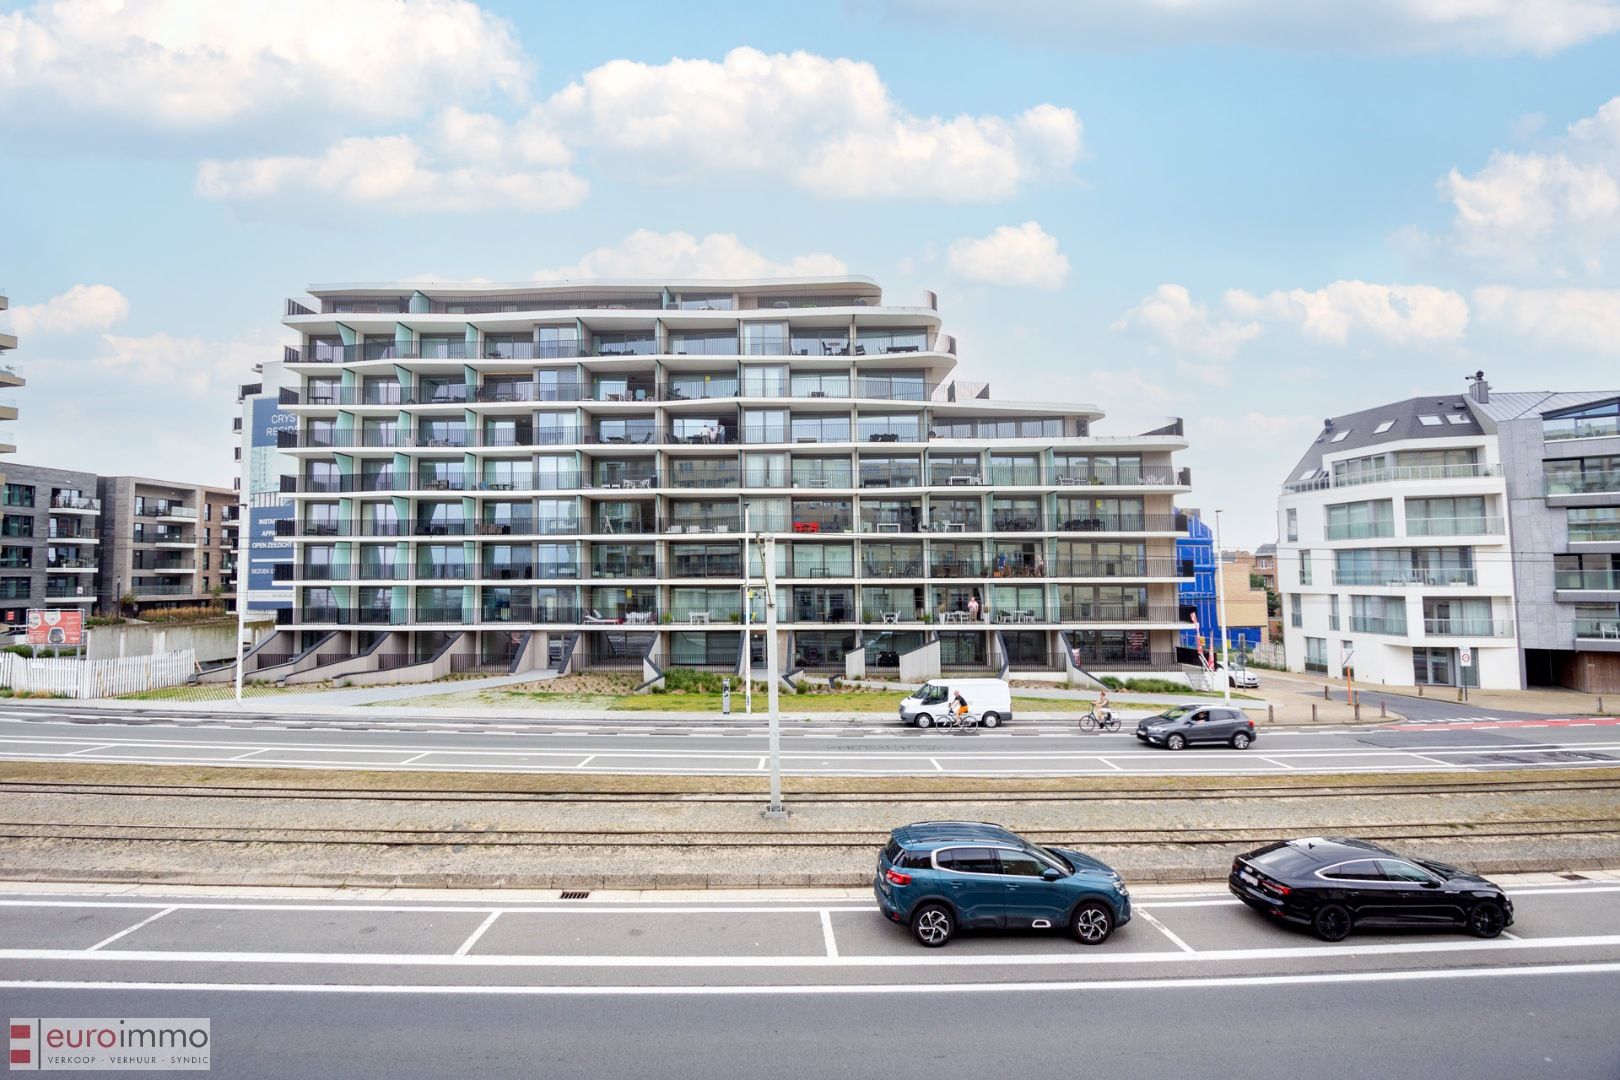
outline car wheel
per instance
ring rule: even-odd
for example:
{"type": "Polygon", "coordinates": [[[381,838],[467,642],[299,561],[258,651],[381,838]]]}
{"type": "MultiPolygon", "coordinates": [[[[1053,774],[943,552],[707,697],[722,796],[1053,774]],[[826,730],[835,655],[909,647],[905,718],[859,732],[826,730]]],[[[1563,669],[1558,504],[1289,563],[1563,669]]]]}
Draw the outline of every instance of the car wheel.
{"type": "Polygon", "coordinates": [[[998,713],[993,711],[989,711],[984,713],[981,719],[982,726],[986,728],[994,728],[999,726],[1001,719],[998,713]]]}
{"type": "Polygon", "coordinates": [[[1506,923],[1505,914],[1501,906],[1493,901],[1483,901],[1473,906],[1467,914],[1466,927],[1469,933],[1480,938],[1495,938],[1503,932],[1506,923]]]}
{"type": "Polygon", "coordinates": [[[914,718],[915,725],[919,728],[928,728],[932,726],[933,722],[932,718],[929,714],[921,713],[914,718]]]}
{"type": "Polygon", "coordinates": [[[1317,936],[1324,941],[1333,942],[1341,941],[1348,936],[1352,927],[1352,921],[1349,911],[1341,905],[1334,903],[1328,903],[1319,908],[1312,920],[1312,927],[1317,936]]]}
{"type": "Polygon", "coordinates": [[[1178,733],[1169,735],[1166,741],[1167,748],[1173,751],[1178,751],[1183,749],[1187,744],[1185,737],[1178,733]]]}
{"type": "Polygon", "coordinates": [[[917,941],[926,947],[935,948],[945,945],[953,936],[955,927],[953,917],[947,908],[939,904],[927,904],[920,908],[912,917],[911,926],[913,934],[917,941]]]}
{"type": "Polygon", "coordinates": [[[1251,738],[1247,733],[1239,732],[1233,736],[1232,745],[1236,750],[1246,750],[1249,746],[1251,742],[1251,738]]]}
{"type": "Polygon", "coordinates": [[[1071,929],[1076,939],[1083,945],[1098,945],[1106,941],[1113,929],[1114,921],[1112,913],[1106,905],[1097,901],[1088,901],[1077,908],[1071,920],[1071,929]]]}

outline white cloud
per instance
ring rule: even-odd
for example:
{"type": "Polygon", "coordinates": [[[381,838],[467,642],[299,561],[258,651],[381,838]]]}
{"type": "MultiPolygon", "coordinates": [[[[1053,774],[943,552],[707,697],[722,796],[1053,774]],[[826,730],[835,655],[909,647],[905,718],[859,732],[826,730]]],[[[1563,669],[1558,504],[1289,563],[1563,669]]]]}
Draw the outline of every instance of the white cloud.
{"type": "Polygon", "coordinates": [[[1605,355],[1620,356],[1620,289],[1572,288],[1521,289],[1503,286],[1486,286],[1475,290],[1474,299],[1481,321],[1513,335],[1534,340],[1542,344],[1582,350],[1605,355]]]}
{"type": "Polygon", "coordinates": [[[571,265],[536,271],[535,280],[605,279],[659,277],[704,279],[836,276],[848,273],[845,262],[827,253],[809,253],[778,262],[743,244],[735,234],[712,233],[699,238],[685,232],[660,233],[649,230],[636,230],[616,244],[599,247],[571,265]]]}
{"type": "Polygon", "coordinates": [[[712,186],[736,179],[784,183],[824,196],[927,198],[954,202],[1008,199],[1031,181],[1067,174],[1081,150],[1081,123],[1070,109],[1040,104],[1016,116],[918,116],[896,104],[872,64],[805,53],[771,54],[745,47],[732,50],[720,61],[675,59],[662,66],[618,59],[591,70],[536,109],[535,117],[575,148],[590,148],[598,162],[649,182],[698,182],[712,186]]]}
{"type": "Polygon", "coordinates": [[[1159,340],[1175,352],[1219,359],[1231,357],[1242,344],[1259,336],[1262,327],[1255,321],[1240,322],[1222,319],[1212,314],[1206,305],[1195,303],[1184,286],[1166,283],[1160,286],[1123,315],[1111,328],[1116,332],[1133,329],[1159,340]]]}
{"type": "Polygon", "coordinates": [[[272,340],[211,341],[196,337],[177,338],[167,333],[159,333],[143,337],[103,336],[106,350],[90,359],[90,365],[107,378],[119,382],[125,391],[142,383],[167,390],[177,388],[198,396],[225,391],[248,379],[254,364],[279,355],[279,346],[272,340]]]}
{"type": "Polygon", "coordinates": [[[69,334],[84,331],[105,329],[126,318],[129,308],[128,301],[118,290],[103,284],[76,284],[66,291],[40,304],[15,307],[0,315],[0,320],[8,316],[15,332],[22,335],[69,334]]]}
{"type": "Polygon", "coordinates": [[[983,238],[958,240],[950,245],[946,256],[950,269],[966,279],[996,285],[1021,286],[1052,290],[1061,288],[1070,270],[1069,259],[1059,251],[1057,239],[1049,234],[1034,220],[1018,226],[1002,226],[983,238]]]}
{"type": "Polygon", "coordinates": [[[1307,336],[1338,344],[1347,344],[1352,331],[1365,331],[1392,343],[1459,340],[1467,332],[1468,302],[1457,293],[1427,285],[1381,284],[1342,279],[1317,290],[1294,289],[1258,297],[1241,290],[1230,290],[1223,299],[1227,309],[1240,317],[1297,324],[1307,336]]]}
{"type": "Polygon", "coordinates": [[[204,162],[199,167],[195,191],[206,198],[258,204],[336,204],[404,212],[471,212],[503,209],[544,213],[578,206],[587,196],[589,184],[565,168],[544,167],[566,159],[566,152],[542,139],[501,142],[506,127],[492,118],[459,114],[439,120],[437,151],[425,148],[409,135],[346,138],[319,157],[291,156],[204,162]],[[485,154],[465,152],[486,142],[494,142],[499,152],[485,154]]]}
{"type": "Polygon", "coordinates": [[[520,96],[528,72],[509,25],[469,0],[279,0],[271,5],[245,5],[205,0],[42,0],[32,6],[0,15],[0,91],[10,123],[111,120],[149,130],[199,131],[235,125],[250,117],[297,116],[305,126],[330,119],[391,120],[417,116],[438,102],[473,99],[493,90],[520,96]]]}
{"type": "Polygon", "coordinates": [[[1004,28],[1047,45],[1064,43],[1089,49],[1206,43],[1338,52],[1400,53],[1446,51],[1549,54],[1620,30],[1620,4],[1612,0],[1334,0],[1328,3],[1304,3],[1297,0],[1028,0],[1013,5],[989,0],[886,0],[889,8],[936,26],[942,19],[971,23],[975,31],[994,33],[1004,28]]]}
{"type": "Polygon", "coordinates": [[[1617,96],[1591,116],[1575,123],[1546,149],[1522,153],[1495,151],[1482,169],[1470,175],[1453,168],[1440,183],[1440,190],[1455,209],[1450,241],[1460,252],[1505,266],[1546,272],[1602,274],[1620,235],[1620,100],[1617,96]]]}

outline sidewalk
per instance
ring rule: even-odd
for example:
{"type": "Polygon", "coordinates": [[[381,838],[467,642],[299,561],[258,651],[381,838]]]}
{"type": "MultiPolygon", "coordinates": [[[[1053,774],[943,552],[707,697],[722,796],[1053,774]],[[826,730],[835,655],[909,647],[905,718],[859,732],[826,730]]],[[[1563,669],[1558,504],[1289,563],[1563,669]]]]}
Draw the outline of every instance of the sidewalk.
{"type": "MultiPolygon", "coordinates": [[[[1466,702],[1459,700],[1458,688],[1395,686],[1358,682],[1354,684],[1358,695],[1420,698],[1457,705],[1459,713],[1486,713],[1501,711],[1533,713],[1555,717],[1620,715],[1620,694],[1598,695],[1559,689],[1506,690],[1468,689],[1466,702]]],[[[1263,686],[1278,686],[1320,698],[1323,686],[1342,701],[1345,689],[1345,679],[1256,668],[1263,686]]]]}

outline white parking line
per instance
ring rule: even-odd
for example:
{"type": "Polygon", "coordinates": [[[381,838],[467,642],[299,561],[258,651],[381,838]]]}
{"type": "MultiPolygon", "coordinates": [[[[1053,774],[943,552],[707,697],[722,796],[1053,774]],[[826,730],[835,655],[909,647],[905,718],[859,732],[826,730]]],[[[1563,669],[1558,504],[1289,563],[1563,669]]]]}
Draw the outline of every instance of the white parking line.
{"type": "Polygon", "coordinates": [[[91,946],[85,951],[95,952],[137,930],[173,912],[176,907],[170,906],[158,911],[142,921],[114,934],[91,946]]]}
{"type": "Polygon", "coordinates": [[[491,912],[457,949],[454,955],[459,956],[466,956],[472,948],[502,913],[499,909],[491,912]]]}
{"type": "Polygon", "coordinates": [[[1146,910],[1138,910],[1137,914],[1145,921],[1154,927],[1182,951],[1186,953],[1192,953],[1196,951],[1182,939],[1146,910]]]}
{"type": "Polygon", "coordinates": [[[823,909],[820,913],[820,918],[826,955],[831,958],[835,958],[839,956],[829,910],[823,909]]]}
{"type": "Polygon", "coordinates": [[[543,955],[491,954],[458,956],[446,953],[408,954],[134,950],[0,949],[0,960],[55,961],[116,961],[142,963],[289,964],[331,966],[408,967],[601,968],[992,967],[1075,966],[1292,960],[1328,957],[1357,957],[1579,949],[1620,946],[1620,935],[1505,940],[1500,938],[1431,942],[1334,945],[1138,953],[1090,949],[1074,952],[1003,954],[918,952],[861,956],[543,955]]]}

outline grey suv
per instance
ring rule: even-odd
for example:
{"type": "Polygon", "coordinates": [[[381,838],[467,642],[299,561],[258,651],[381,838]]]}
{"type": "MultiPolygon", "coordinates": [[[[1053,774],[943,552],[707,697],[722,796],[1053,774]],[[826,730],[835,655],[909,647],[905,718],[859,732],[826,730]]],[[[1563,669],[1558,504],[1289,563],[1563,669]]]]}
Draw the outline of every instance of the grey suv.
{"type": "Polygon", "coordinates": [[[1150,744],[1164,746],[1172,750],[1180,750],[1195,743],[1221,743],[1240,750],[1246,749],[1258,738],[1253,721],[1235,707],[1193,704],[1174,706],[1164,712],[1141,721],[1136,730],[1136,738],[1150,744]]]}

